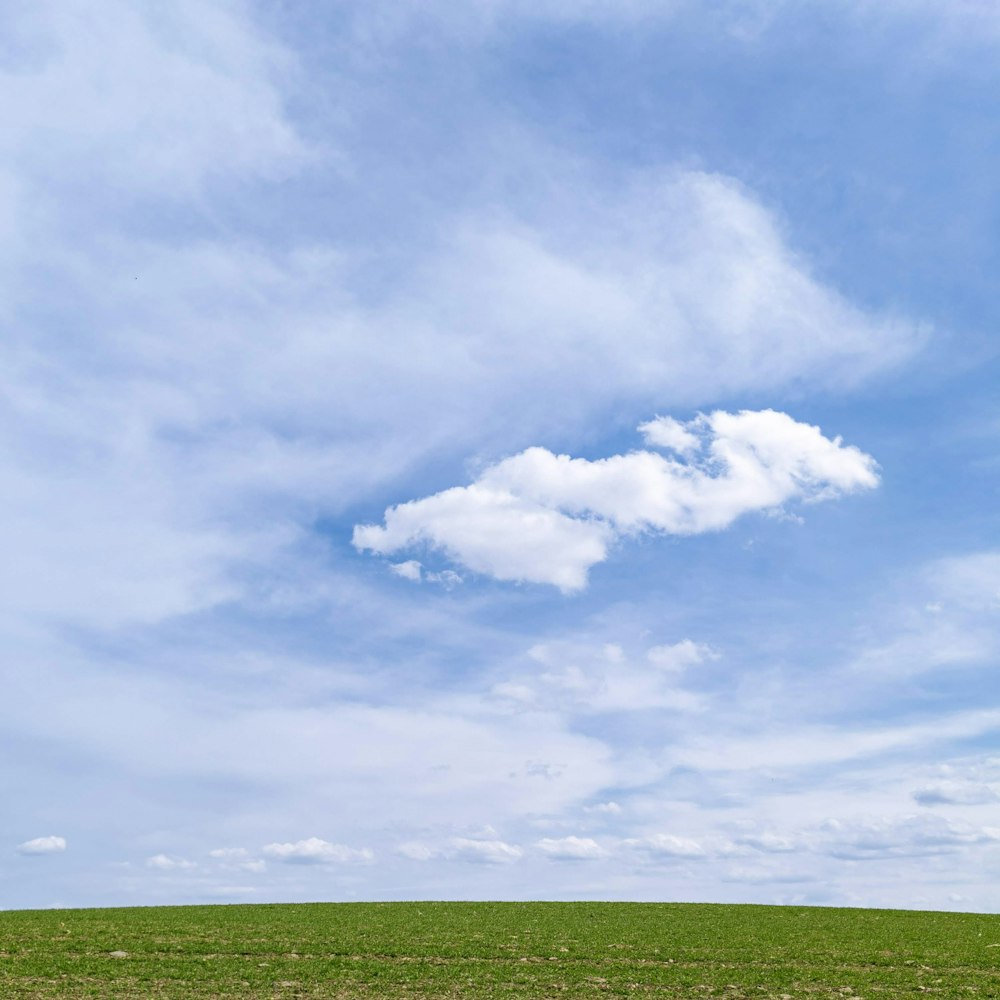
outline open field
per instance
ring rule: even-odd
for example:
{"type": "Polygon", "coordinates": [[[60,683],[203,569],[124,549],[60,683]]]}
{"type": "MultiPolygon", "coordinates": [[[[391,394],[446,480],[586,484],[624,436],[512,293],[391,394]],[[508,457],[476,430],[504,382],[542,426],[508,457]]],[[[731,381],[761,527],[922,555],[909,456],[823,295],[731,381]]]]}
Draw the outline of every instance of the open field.
{"type": "Polygon", "coordinates": [[[1000,916],[790,907],[606,903],[418,903],[273,905],[0,912],[0,998],[138,998],[543,997],[782,998],[871,997],[1000,998],[1000,916]]]}

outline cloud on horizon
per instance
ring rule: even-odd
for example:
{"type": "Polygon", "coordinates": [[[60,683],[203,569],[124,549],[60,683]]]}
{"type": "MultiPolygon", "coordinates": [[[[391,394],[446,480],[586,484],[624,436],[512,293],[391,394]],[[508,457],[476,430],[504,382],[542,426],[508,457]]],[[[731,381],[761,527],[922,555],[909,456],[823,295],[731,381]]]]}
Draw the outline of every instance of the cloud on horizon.
{"type": "Polygon", "coordinates": [[[297,842],[273,843],[262,847],[262,853],[275,860],[293,864],[317,865],[368,862],[374,859],[374,853],[368,848],[356,849],[344,845],[331,843],[320,838],[312,837],[297,842]]]}

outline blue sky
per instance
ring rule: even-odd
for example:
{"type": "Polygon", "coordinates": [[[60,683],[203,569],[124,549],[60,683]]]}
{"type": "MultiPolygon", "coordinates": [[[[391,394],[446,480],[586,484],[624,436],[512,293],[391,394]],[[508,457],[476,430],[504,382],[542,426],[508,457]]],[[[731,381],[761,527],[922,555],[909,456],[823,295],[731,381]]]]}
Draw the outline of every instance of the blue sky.
{"type": "Polygon", "coordinates": [[[1000,18],[989,3],[576,0],[258,4],[215,0],[161,5],[13,3],[0,14],[0,212],[2,637],[0,907],[403,898],[600,898],[1000,910],[1000,548],[1000,417],[995,299],[1000,18]]]}

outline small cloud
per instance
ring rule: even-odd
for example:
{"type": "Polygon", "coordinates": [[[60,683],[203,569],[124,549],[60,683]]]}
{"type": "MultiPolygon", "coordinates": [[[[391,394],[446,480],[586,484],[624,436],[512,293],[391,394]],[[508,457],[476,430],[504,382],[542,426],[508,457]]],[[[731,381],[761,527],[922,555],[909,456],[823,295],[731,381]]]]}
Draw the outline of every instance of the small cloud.
{"type": "Polygon", "coordinates": [[[654,419],[638,425],[638,430],[643,436],[647,444],[657,447],[671,450],[681,455],[686,455],[698,449],[702,440],[682,423],[671,417],[658,416],[654,419]]]}
{"type": "Polygon", "coordinates": [[[335,844],[314,837],[292,843],[273,843],[263,847],[263,853],[279,861],[295,864],[320,864],[366,862],[373,860],[374,854],[369,848],[355,849],[339,844],[335,844]]]}
{"type": "Polygon", "coordinates": [[[533,702],[537,700],[536,692],[526,684],[514,682],[501,682],[491,687],[491,692],[494,696],[525,704],[533,702]]]}
{"type": "Polygon", "coordinates": [[[197,867],[197,863],[179,857],[166,855],[161,853],[150,857],[145,862],[147,867],[163,871],[182,870],[189,870],[197,867]]]}
{"type": "Polygon", "coordinates": [[[503,864],[515,862],[521,858],[523,853],[521,848],[504,842],[500,840],[483,840],[464,838],[453,838],[449,843],[449,856],[456,859],[474,863],[497,864],[503,864]]]}
{"type": "Polygon", "coordinates": [[[390,571],[404,579],[416,582],[422,581],[422,564],[416,560],[407,560],[402,562],[389,564],[390,571]]]}
{"type": "Polygon", "coordinates": [[[679,673],[691,666],[697,665],[706,661],[719,659],[720,654],[704,643],[697,643],[689,639],[685,639],[675,644],[654,646],[647,651],[646,655],[649,662],[662,671],[679,673]]]}
{"type": "Polygon", "coordinates": [[[661,858],[703,858],[706,854],[705,849],[698,841],[691,839],[668,834],[657,834],[642,838],[624,840],[625,845],[652,857],[661,858]]]}
{"type": "Polygon", "coordinates": [[[20,844],[16,850],[23,855],[44,855],[64,852],[67,847],[67,841],[61,836],[47,836],[29,840],[20,844]]]}
{"type": "Polygon", "coordinates": [[[600,803],[590,806],[584,807],[584,812],[593,814],[614,815],[620,815],[622,811],[621,805],[613,801],[609,801],[604,803],[600,803]]]}
{"type": "Polygon", "coordinates": [[[543,838],[535,844],[536,848],[551,858],[559,860],[593,860],[607,857],[607,851],[591,838],[580,838],[572,835],[561,838],[543,838]]]}
{"type": "Polygon", "coordinates": [[[749,834],[738,838],[737,843],[765,853],[790,853],[796,851],[801,845],[791,838],[768,832],[749,834]]]}
{"type": "Polygon", "coordinates": [[[226,847],[212,850],[208,852],[209,856],[214,859],[228,861],[237,861],[247,859],[251,853],[244,848],[236,847],[226,847]]]}
{"type": "Polygon", "coordinates": [[[221,862],[224,867],[257,873],[266,871],[266,861],[254,858],[248,850],[239,847],[218,848],[209,852],[209,857],[221,862]]]}
{"type": "Polygon", "coordinates": [[[558,642],[533,646],[527,653],[532,671],[510,677],[490,690],[494,696],[523,705],[551,707],[558,711],[590,714],[658,709],[680,712],[701,712],[706,706],[706,696],[684,689],[677,680],[686,665],[705,661],[719,655],[706,645],[684,640],[672,646],[656,647],[647,654],[657,669],[650,669],[650,663],[631,659],[620,645],[612,643],[599,645],[558,642]],[[537,672],[533,664],[540,664],[547,668],[537,672]]]}
{"type": "Polygon", "coordinates": [[[396,848],[396,853],[410,860],[421,862],[425,862],[440,856],[440,852],[423,843],[411,842],[399,844],[396,848]]]}
{"type": "Polygon", "coordinates": [[[452,569],[446,569],[439,572],[434,572],[426,570],[419,561],[413,559],[389,564],[390,571],[401,578],[414,582],[425,582],[438,584],[449,590],[463,582],[463,577],[452,569]]]}

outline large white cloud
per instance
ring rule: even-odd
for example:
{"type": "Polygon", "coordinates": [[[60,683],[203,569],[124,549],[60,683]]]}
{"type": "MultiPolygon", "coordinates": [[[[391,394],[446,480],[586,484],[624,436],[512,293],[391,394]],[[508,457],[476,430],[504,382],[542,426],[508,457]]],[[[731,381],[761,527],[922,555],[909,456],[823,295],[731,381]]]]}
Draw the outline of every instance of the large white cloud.
{"type": "MultiPolygon", "coordinates": [[[[746,512],[775,509],[791,499],[821,500],[873,487],[878,483],[874,460],[855,447],[824,437],[817,427],[800,423],[785,414],[770,410],[735,414],[718,411],[685,424],[681,458],[642,450],[599,460],[575,459],[536,446],[490,467],[469,487],[457,487],[386,510],[384,525],[356,526],[353,539],[356,548],[388,555],[424,543],[442,550],[465,567],[500,579],[549,583],[569,592],[585,585],[589,568],[607,557],[608,547],[615,538],[644,531],[683,535],[723,529],[746,512]]],[[[661,418],[642,426],[649,443],[675,442],[677,422],[661,418]]]]}

